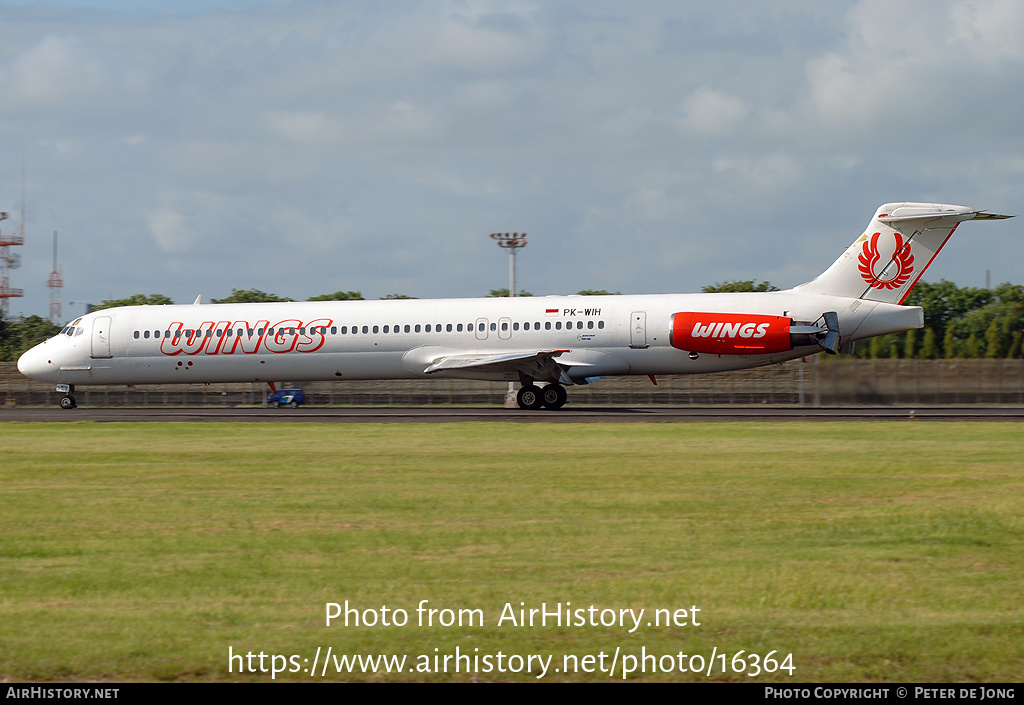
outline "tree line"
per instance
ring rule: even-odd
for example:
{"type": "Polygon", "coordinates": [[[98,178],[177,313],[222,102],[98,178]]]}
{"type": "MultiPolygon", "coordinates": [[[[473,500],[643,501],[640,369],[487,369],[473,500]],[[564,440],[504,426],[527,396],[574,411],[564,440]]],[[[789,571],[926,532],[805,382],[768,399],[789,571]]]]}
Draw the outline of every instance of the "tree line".
{"type": "MultiPolygon", "coordinates": [[[[992,288],[958,287],[955,283],[943,280],[936,283],[919,282],[904,303],[923,307],[925,315],[925,328],[882,336],[858,342],[856,357],[881,358],[947,359],[958,358],[1023,358],[1024,351],[1024,286],[1004,283],[992,288]]],[[[0,360],[13,361],[34,345],[60,332],[61,327],[41,317],[33,315],[18,319],[0,319],[0,360]]],[[[211,303],[291,302],[295,300],[255,289],[243,290],[233,289],[231,295],[221,299],[211,299],[211,303]]],[[[702,287],[703,292],[733,292],[778,291],[770,282],[749,280],[718,283],[702,287]]],[[[136,294],[126,298],[103,301],[91,310],[133,305],[161,305],[174,303],[169,297],[159,294],[136,294]]],[[[308,298],[307,301],[365,300],[359,291],[338,291],[308,298]]],[[[579,295],[605,295],[619,293],[602,290],[582,290],[579,295]]],[[[509,289],[490,290],[489,297],[509,296],[509,289]]],[[[405,299],[416,298],[400,294],[389,294],[381,299],[405,299]]],[[[520,291],[519,296],[533,296],[528,291],[520,291]]]]}

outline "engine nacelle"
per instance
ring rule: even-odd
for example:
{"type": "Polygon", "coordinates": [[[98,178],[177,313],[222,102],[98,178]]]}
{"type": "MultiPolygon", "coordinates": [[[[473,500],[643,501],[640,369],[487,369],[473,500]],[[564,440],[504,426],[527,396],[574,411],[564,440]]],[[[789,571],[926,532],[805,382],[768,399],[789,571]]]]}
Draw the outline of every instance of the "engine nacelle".
{"type": "Polygon", "coordinates": [[[672,315],[670,342],[673,347],[690,352],[725,355],[753,355],[788,351],[794,349],[790,333],[792,319],[788,317],[753,314],[680,312],[672,315]]]}

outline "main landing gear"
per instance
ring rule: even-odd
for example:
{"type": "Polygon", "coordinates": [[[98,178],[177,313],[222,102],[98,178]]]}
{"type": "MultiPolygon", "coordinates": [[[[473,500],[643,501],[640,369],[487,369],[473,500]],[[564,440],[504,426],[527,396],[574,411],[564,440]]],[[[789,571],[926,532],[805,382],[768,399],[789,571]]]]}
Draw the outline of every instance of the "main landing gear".
{"type": "Polygon", "coordinates": [[[536,386],[532,384],[522,386],[517,394],[517,403],[521,409],[536,410],[543,406],[552,409],[558,409],[566,403],[567,394],[564,388],[559,384],[550,384],[542,388],[536,386]]]}

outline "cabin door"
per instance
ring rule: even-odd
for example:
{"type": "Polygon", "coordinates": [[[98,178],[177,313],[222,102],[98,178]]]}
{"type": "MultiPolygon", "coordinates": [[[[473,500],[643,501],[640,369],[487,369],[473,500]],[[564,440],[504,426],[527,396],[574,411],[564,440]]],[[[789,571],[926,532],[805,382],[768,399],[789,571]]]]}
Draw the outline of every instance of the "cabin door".
{"type": "Polygon", "coordinates": [[[110,345],[110,333],[111,317],[107,316],[99,316],[93,319],[91,347],[91,358],[111,358],[110,345]]]}
{"type": "Polygon", "coordinates": [[[630,347],[636,349],[642,349],[648,347],[646,335],[646,312],[640,311],[631,313],[630,338],[630,347]]]}

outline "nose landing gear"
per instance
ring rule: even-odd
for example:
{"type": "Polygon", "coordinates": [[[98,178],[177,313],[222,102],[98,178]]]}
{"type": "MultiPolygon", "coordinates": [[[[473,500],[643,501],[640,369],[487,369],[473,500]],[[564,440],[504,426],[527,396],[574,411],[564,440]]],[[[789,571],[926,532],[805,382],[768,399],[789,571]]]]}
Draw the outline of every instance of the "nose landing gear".
{"type": "Polygon", "coordinates": [[[62,409],[73,409],[77,407],[74,397],[70,395],[74,392],[74,386],[67,384],[58,384],[56,387],[56,391],[66,395],[60,399],[59,404],[62,409]]]}
{"type": "Polygon", "coordinates": [[[563,386],[559,384],[550,384],[542,388],[532,384],[522,386],[517,394],[517,402],[520,408],[530,410],[536,410],[543,406],[552,409],[559,409],[566,403],[567,394],[563,386]]]}

